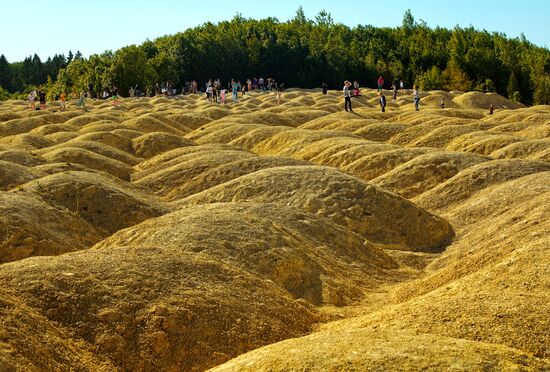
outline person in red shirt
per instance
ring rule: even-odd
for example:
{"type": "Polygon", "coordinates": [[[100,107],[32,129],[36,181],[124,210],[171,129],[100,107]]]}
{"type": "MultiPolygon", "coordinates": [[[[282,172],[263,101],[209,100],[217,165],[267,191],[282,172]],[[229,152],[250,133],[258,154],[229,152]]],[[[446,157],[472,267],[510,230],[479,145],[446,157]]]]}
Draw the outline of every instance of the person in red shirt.
{"type": "Polygon", "coordinates": [[[378,91],[382,91],[383,86],[384,84],[384,80],[382,76],[380,76],[377,81],[378,89],[378,91]]]}

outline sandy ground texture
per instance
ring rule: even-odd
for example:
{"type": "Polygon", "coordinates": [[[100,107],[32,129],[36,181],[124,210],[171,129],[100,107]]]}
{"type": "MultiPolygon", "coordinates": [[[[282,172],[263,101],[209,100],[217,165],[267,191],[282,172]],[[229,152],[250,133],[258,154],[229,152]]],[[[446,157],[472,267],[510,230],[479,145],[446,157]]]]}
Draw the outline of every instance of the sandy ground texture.
{"type": "Polygon", "coordinates": [[[71,101],[64,113],[54,101],[43,111],[30,111],[24,101],[0,102],[0,372],[56,370],[107,371],[200,371],[212,368],[222,371],[487,370],[550,370],[550,109],[547,105],[527,108],[494,94],[432,91],[422,93],[421,110],[416,113],[410,92],[402,93],[380,113],[375,90],[353,99],[354,113],[344,111],[342,93],[288,89],[278,105],[275,93],[254,92],[222,107],[199,96],[122,99],[116,107],[112,101],[88,100],[84,111],[71,101]],[[494,115],[487,114],[490,103],[496,108],[494,115]],[[444,96],[448,108],[437,107],[444,96]]]}

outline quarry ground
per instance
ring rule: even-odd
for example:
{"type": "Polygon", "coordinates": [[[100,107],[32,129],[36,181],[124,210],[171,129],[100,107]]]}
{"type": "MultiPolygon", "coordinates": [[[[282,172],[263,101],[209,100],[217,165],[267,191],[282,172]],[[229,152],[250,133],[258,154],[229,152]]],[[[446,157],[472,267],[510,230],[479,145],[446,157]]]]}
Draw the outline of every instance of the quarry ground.
{"type": "Polygon", "coordinates": [[[278,104],[275,94],[253,92],[226,106],[212,103],[199,96],[123,99],[117,107],[110,101],[88,100],[86,113],[72,100],[64,113],[52,102],[45,111],[30,111],[25,101],[0,102],[0,371],[57,370],[122,371],[188,371],[212,369],[223,371],[354,370],[550,370],[550,106],[524,107],[494,94],[431,91],[422,94],[421,109],[415,112],[411,92],[402,92],[394,102],[389,98],[386,113],[380,112],[376,91],[367,90],[353,101],[354,113],[344,112],[341,93],[289,89],[278,104]],[[487,115],[490,103],[497,107],[494,115],[487,115]],[[438,108],[442,96],[446,98],[446,109],[438,108]]]}

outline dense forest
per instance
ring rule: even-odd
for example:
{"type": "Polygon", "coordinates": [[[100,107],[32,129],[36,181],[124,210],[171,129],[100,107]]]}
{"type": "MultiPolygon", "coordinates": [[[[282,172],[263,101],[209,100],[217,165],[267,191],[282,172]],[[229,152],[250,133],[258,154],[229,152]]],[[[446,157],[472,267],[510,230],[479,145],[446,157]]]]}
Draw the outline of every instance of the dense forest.
{"type": "Polygon", "coordinates": [[[548,104],[550,100],[550,50],[533,45],[523,37],[510,39],[503,34],[458,27],[451,30],[443,28],[429,28],[424,21],[416,22],[409,10],[404,14],[402,26],[395,28],[378,28],[362,24],[353,28],[334,22],[330,14],[322,10],[314,19],[308,19],[300,7],[294,18],[285,22],[270,18],[260,20],[246,19],[238,15],[231,20],[215,24],[207,23],[180,33],[133,45],[83,58],[81,54],[57,55],[43,63],[37,55],[27,58],[22,62],[9,63],[4,56],[0,56],[0,99],[19,98],[35,87],[42,86],[51,98],[63,91],[70,92],[87,91],[90,86],[97,93],[116,85],[124,96],[131,86],[138,84],[144,89],[158,83],[169,81],[180,90],[186,80],[196,80],[200,84],[210,78],[235,79],[243,80],[249,77],[273,77],[290,87],[317,88],[325,81],[331,88],[340,88],[344,80],[358,80],[362,86],[375,87],[378,75],[384,76],[389,87],[394,79],[403,80],[408,87],[416,83],[424,90],[442,89],[451,90],[475,90],[495,92],[527,104],[548,104]]]}

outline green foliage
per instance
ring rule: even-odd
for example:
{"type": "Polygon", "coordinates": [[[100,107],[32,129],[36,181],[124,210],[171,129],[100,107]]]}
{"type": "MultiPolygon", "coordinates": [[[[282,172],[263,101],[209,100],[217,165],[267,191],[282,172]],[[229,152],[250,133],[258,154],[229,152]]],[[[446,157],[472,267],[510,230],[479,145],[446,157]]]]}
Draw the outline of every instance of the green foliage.
{"type": "Polygon", "coordinates": [[[2,87],[6,90],[9,91],[13,89],[12,84],[12,71],[8,62],[4,55],[0,55],[0,87],[2,87]]]}
{"type": "Polygon", "coordinates": [[[2,101],[10,99],[10,95],[8,91],[1,86],[0,87],[0,101],[2,101]]]}
{"type": "Polygon", "coordinates": [[[521,102],[521,95],[519,91],[516,91],[511,94],[509,98],[513,101],[517,102],[521,102]]]}
{"type": "Polygon", "coordinates": [[[550,74],[548,74],[538,78],[536,82],[536,87],[534,91],[534,104],[543,104],[547,105],[550,104],[550,74]]]}
{"type": "Polygon", "coordinates": [[[446,89],[450,91],[456,90],[459,91],[468,91],[472,89],[472,83],[467,74],[460,68],[456,62],[450,61],[447,66],[443,73],[444,77],[446,81],[446,89]]]}
{"type": "Polygon", "coordinates": [[[519,94],[520,88],[518,80],[516,77],[516,74],[512,71],[509,78],[507,88],[507,93],[509,98],[512,98],[517,92],[519,96],[519,94]]]}
{"type": "Polygon", "coordinates": [[[155,84],[169,81],[180,89],[186,80],[197,80],[201,85],[210,78],[245,80],[251,77],[273,77],[289,86],[318,87],[323,81],[333,88],[339,88],[344,80],[357,80],[362,86],[375,87],[377,76],[382,75],[387,82],[402,80],[408,87],[417,82],[424,89],[440,89],[468,91],[473,88],[521,98],[523,103],[540,103],[548,100],[548,76],[550,72],[550,50],[536,46],[521,38],[509,39],[502,34],[457,27],[451,30],[440,28],[430,29],[424,21],[416,22],[410,10],[404,14],[402,26],[395,28],[378,28],[362,24],[353,28],[334,22],[329,12],[321,11],[311,21],[300,6],[294,18],[286,22],[271,18],[258,20],[246,19],[238,13],[233,19],[215,24],[207,23],[180,33],[125,47],[117,51],[93,55],[86,59],[80,53],[54,56],[44,62],[36,55],[26,58],[23,62],[9,63],[0,56],[0,85],[10,92],[23,92],[29,86],[45,85],[51,94],[87,91],[90,84],[96,93],[116,85],[122,95],[128,94],[129,87],[138,84],[145,90],[155,84]]]}
{"type": "Polygon", "coordinates": [[[479,85],[478,84],[477,90],[484,92],[495,92],[496,90],[495,85],[491,79],[486,79],[484,82],[479,85]]]}
{"type": "Polygon", "coordinates": [[[433,66],[430,70],[419,76],[418,82],[417,82],[421,90],[437,90],[445,88],[445,80],[443,75],[441,71],[437,66],[433,66]]]}

